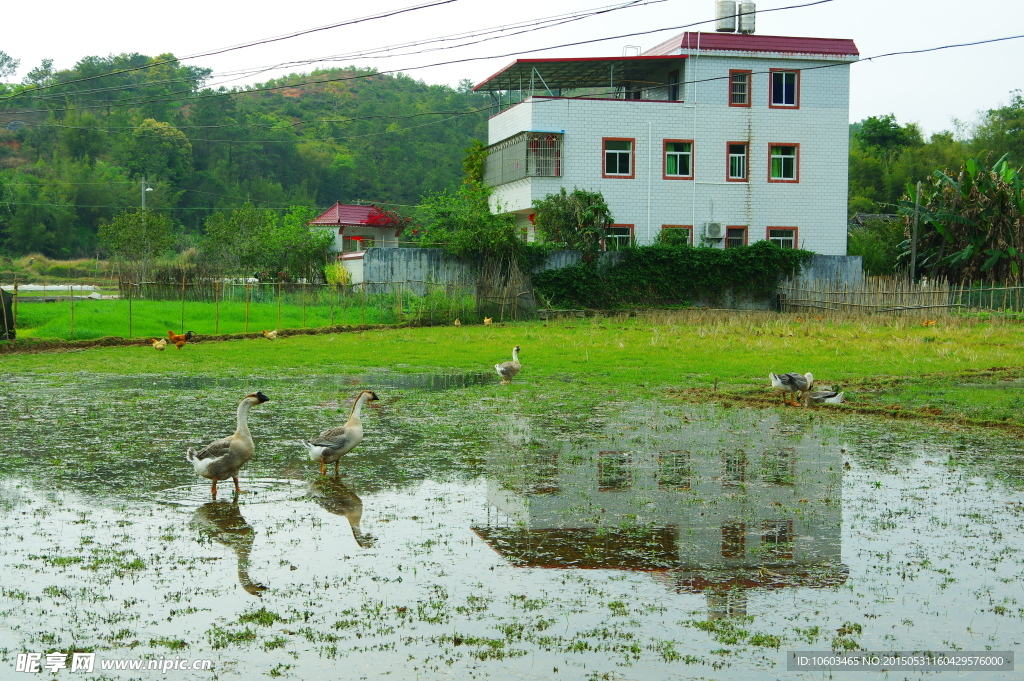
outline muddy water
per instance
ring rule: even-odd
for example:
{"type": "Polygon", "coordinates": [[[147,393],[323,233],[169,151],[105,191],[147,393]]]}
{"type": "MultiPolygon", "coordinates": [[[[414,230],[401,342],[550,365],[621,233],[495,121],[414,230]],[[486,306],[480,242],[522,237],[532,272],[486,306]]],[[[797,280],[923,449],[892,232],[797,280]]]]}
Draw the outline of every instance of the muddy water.
{"type": "MultiPolygon", "coordinates": [[[[210,671],[99,671],[101,661],[210,660],[218,678],[344,678],[639,679],[736,679],[823,678],[785,671],[785,651],[858,647],[871,650],[1014,650],[1024,645],[1024,456],[1016,440],[967,433],[923,433],[919,426],[831,418],[797,409],[757,411],[676,405],[668,400],[592,394],[585,385],[504,389],[476,376],[393,375],[301,379],[114,379],[86,375],[9,377],[0,388],[0,678],[12,677],[18,653],[95,652],[96,678],[212,679],[210,671]],[[225,483],[217,500],[184,460],[184,450],[232,432],[236,401],[255,389],[272,397],[250,413],[258,453],[242,475],[243,494],[236,500],[225,483]],[[345,420],[352,394],[370,386],[383,398],[363,412],[367,439],[342,464],[342,478],[321,478],[299,441],[345,420]]],[[[83,677],[63,669],[57,678],[83,677]]]]}

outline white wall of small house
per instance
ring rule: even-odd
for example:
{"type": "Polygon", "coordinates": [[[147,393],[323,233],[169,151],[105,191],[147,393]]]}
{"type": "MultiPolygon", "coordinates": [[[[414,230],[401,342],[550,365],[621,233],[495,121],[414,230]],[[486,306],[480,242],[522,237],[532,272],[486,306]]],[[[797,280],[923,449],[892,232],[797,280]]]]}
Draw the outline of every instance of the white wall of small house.
{"type": "Polygon", "coordinates": [[[395,230],[372,227],[366,227],[346,226],[343,234],[339,234],[338,226],[313,226],[309,229],[318,230],[326,230],[334,239],[332,250],[339,253],[343,251],[343,236],[363,236],[374,240],[374,246],[391,248],[399,246],[399,237],[395,237],[395,230]]]}
{"type": "MultiPolygon", "coordinates": [[[[845,59],[800,59],[782,55],[761,56],[744,53],[703,54],[685,60],[683,81],[701,81],[681,88],[685,101],[598,100],[533,97],[491,118],[489,126],[490,145],[525,130],[564,131],[561,177],[531,177],[495,187],[491,209],[529,214],[534,201],[565,187],[602,192],[617,224],[632,224],[637,244],[650,244],[664,225],[694,225],[695,242],[699,242],[707,221],[747,227],[749,243],[767,238],[768,227],[797,228],[799,247],[823,254],[845,256],[848,156],[849,65],[845,59]],[[769,68],[803,69],[825,65],[831,66],[800,71],[799,109],[769,108],[769,68]],[[602,141],[604,137],[633,138],[633,178],[602,178],[604,159],[602,141]],[[663,179],[663,140],[693,140],[693,180],[663,179]],[[799,144],[798,183],[769,182],[769,144],[799,144]],[[751,107],[729,107],[729,69],[751,70],[751,107]],[[748,181],[727,182],[728,142],[748,142],[748,181]]],[[[655,91],[650,96],[661,98],[665,94],[655,91]]]]}

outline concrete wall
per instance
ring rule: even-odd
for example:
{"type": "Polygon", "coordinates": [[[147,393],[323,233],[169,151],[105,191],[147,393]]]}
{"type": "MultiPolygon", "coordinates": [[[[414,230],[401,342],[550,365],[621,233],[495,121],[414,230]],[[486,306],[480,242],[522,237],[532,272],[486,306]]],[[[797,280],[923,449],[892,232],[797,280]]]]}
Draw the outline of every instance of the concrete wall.
{"type": "Polygon", "coordinates": [[[402,283],[404,288],[420,296],[439,289],[443,286],[473,287],[477,277],[469,264],[458,260],[445,258],[442,249],[400,248],[371,248],[366,250],[363,259],[363,277],[368,293],[391,292],[393,284],[402,283]]]}
{"type": "Polygon", "coordinates": [[[855,286],[863,283],[864,275],[862,266],[863,256],[840,256],[816,254],[811,262],[805,265],[796,280],[803,281],[837,282],[851,286],[855,286]]]}

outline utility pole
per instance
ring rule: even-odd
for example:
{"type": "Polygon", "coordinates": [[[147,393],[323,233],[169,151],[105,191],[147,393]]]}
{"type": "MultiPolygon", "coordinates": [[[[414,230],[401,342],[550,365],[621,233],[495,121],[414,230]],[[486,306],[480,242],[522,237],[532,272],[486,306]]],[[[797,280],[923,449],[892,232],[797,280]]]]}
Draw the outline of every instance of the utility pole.
{"type": "Polygon", "coordinates": [[[915,207],[912,232],[911,247],[910,280],[912,283],[915,279],[916,271],[917,240],[918,232],[919,211],[921,196],[921,181],[918,181],[916,190],[915,207]]]}

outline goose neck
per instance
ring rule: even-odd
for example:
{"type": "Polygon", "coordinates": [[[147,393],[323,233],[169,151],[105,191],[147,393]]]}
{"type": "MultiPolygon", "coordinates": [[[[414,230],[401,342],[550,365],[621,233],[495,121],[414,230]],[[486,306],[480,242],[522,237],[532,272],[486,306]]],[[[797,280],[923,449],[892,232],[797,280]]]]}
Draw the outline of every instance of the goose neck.
{"type": "Polygon", "coordinates": [[[357,398],[353,406],[347,423],[354,425],[360,423],[361,409],[363,405],[369,398],[370,394],[366,392],[362,392],[357,398]]]}
{"type": "Polygon", "coordinates": [[[253,403],[249,398],[245,398],[239,405],[237,409],[237,434],[248,435],[249,433],[247,423],[248,413],[253,403]]]}

